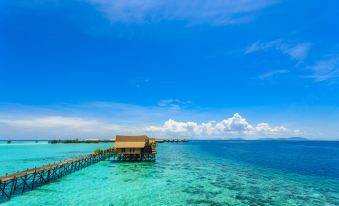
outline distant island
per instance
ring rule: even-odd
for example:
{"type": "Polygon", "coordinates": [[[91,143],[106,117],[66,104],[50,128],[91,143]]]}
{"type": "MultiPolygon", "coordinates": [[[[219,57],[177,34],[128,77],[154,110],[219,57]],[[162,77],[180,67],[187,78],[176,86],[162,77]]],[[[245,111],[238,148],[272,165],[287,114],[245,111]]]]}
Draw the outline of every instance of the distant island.
{"type": "MultiPolygon", "coordinates": [[[[237,138],[231,138],[226,140],[229,141],[309,141],[309,139],[302,137],[296,137],[280,138],[263,138],[255,139],[251,140],[239,137],[237,138]]],[[[222,140],[221,138],[220,140],[222,140]]]]}
{"type": "Polygon", "coordinates": [[[309,141],[309,139],[302,137],[290,137],[288,138],[266,138],[256,139],[259,140],[265,140],[263,141],[267,140],[274,141],[272,140],[283,141],[309,141]]]}
{"type": "MultiPolygon", "coordinates": [[[[115,142],[115,139],[77,139],[69,140],[71,139],[66,140],[62,140],[61,139],[57,140],[49,140],[48,143],[51,144],[62,144],[79,143],[104,143],[115,142]]],[[[187,142],[190,140],[182,139],[154,139],[157,143],[170,142],[187,142]]]]}

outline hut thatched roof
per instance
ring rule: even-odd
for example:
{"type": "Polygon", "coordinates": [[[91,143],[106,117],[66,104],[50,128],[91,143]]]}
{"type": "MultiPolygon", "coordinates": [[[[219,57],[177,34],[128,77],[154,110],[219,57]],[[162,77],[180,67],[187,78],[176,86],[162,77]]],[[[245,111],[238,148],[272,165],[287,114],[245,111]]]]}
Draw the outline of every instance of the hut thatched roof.
{"type": "Polygon", "coordinates": [[[115,148],[144,148],[147,141],[148,141],[148,137],[146,135],[138,136],[127,136],[117,135],[116,137],[115,144],[115,148]]]}

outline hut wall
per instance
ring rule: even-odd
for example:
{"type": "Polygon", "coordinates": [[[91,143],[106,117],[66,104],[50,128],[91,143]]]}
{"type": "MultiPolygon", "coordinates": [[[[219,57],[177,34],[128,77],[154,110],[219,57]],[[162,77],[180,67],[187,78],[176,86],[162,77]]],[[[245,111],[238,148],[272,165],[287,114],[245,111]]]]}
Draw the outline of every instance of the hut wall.
{"type": "Polygon", "coordinates": [[[118,153],[129,154],[141,154],[141,148],[125,148],[125,149],[124,153],[122,148],[118,148],[117,151],[118,153]]]}

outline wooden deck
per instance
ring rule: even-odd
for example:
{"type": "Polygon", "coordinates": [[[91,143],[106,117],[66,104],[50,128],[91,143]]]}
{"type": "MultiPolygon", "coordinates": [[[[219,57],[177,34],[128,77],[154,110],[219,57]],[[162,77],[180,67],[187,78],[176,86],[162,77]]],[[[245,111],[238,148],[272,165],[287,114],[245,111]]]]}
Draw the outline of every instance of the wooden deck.
{"type": "Polygon", "coordinates": [[[113,152],[104,152],[106,153],[95,155],[88,155],[80,157],[67,160],[60,162],[39,167],[11,174],[9,174],[0,177],[0,203],[10,199],[14,195],[20,194],[34,189],[35,188],[60,178],[65,175],[70,174],[74,172],[90,165],[114,156],[117,154],[113,152]]]}
{"type": "Polygon", "coordinates": [[[115,142],[115,140],[109,139],[87,139],[81,140],[83,139],[78,140],[80,139],[76,139],[74,140],[49,140],[48,143],[51,144],[66,144],[83,143],[108,143],[115,142]]]}
{"type": "Polygon", "coordinates": [[[171,142],[179,143],[182,142],[189,142],[189,140],[183,139],[158,139],[154,140],[158,143],[171,142]]]}

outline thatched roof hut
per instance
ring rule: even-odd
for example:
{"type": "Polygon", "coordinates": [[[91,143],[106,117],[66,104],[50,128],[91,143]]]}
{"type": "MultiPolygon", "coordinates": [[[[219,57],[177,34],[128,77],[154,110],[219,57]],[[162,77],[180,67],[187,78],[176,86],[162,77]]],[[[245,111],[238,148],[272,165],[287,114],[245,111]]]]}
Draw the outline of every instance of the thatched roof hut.
{"type": "Polygon", "coordinates": [[[138,136],[127,136],[117,135],[116,137],[115,144],[115,148],[119,149],[120,148],[143,148],[147,145],[145,144],[148,143],[149,139],[146,135],[138,136]]]}

